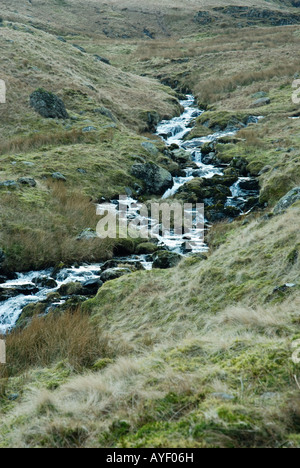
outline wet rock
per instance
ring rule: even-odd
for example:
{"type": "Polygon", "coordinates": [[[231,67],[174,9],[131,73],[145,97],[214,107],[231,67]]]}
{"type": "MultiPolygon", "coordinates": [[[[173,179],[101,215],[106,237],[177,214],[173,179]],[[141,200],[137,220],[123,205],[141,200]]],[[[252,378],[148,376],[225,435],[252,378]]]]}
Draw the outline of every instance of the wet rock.
{"type": "Polygon", "coordinates": [[[220,202],[225,203],[227,198],[231,196],[231,192],[229,187],[231,185],[231,181],[236,179],[228,178],[227,182],[228,186],[217,182],[223,182],[222,177],[218,177],[214,179],[195,178],[187,183],[179,189],[178,194],[179,198],[189,203],[201,202],[207,205],[212,205],[220,202]]]}
{"type": "Polygon", "coordinates": [[[220,203],[217,204],[212,206],[207,207],[205,213],[205,215],[208,221],[213,223],[222,221],[229,217],[225,215],[225,208],[224,204],[220,203]]]}
{"type": "Polygon", "coordinates": [[[32,282],[36,285],[41,288],[44,288],[53,289],[57,287],[57,283],[56,282],[53,278],[49,278],[45,276],[41,277],[37,277],[32,280],[32,282]]]}
{"type": "Polygon", "coordinates": [[[171,158],[177,163],[182,165],[183,164],[189,163],[191,160],[191,156],[189,152],[178,149],[171,152],[171,158]]]}
{"type": "Polygon", "coordinates": [[[176,253],[167,251],[159,251],[153,255],[153,268],[162,269],[167,269],[175,267],[181,261],[183,257],[180,255],[176,253]]]}
{"type": "Polygon", "coordinates": [[[291,206],[300,199],[300,187],[296,187],[291,190],[283,197],[281,199],[277,204],[272,212],[276,215],[280,214],[283,212],[291,206]]]}
{"type": "Polygon", "coordinates": [[[36,316],[45,314],[48,305],[46,301],[42,301],[42,302],[33,303],[29,304],[23,308],[22,312],[16,323],[16,327],[18,328],[22,328],[29,324],[33,317],[36,316]]]}
{"type": "Polygon", "coordinates": [[[240,189],[248,191],[259,191],[259,181],[256,179],[250,179],[248,180],[241,180],[239,183],[239,185],[240,189]]]}
{"type": "Polygon", "coordinates": [[[214,142],[210,142],[208,143],[204,143],[201,147],[201,152],[202,156],[205,155],[210,154],[208,153],[214,152],[215,147],[215,143],[214,142]]]}
{"type": "Polygon", "coordinates": [[[131,170],[131,174],[135,177],[143,181],[144,181],[147,192],[159,195],[163,194],[167,190],[173,186],[173,179],[171,173],[165,169],[153,163],[147,163],[145,164],[136,164],[132,166],[131,170]]]}
{"type": "Polygon", "coordinates": [[[18,295],[23,295],[28,296],[37,294],[39,290],[37,287],[32,284],[27,284],[25,285],[21,285],[16,287],[8,288],[0,288],[0,301],[4,301],[13,297],[20,296],[18,295]]]}
{"type": "Polygon", "coordinates": [[[32,187],[36,187],[37,183],[36,182],[33,178],[23,177],[17,180],[18,183],[22,185],[26,185],[32,187]]]}
{"type": "Polygon", "coordinates": [[[135,243],[130,239],[120,239],[113,249],[113,254],[120,257],[132,255],[134,253],[135,249],[135,243]]]}
{"type": "Polygon", "coordinates": [[[128,268],[110,268],[112,269],[108,269],[101,274],[100,279],[103,283],[109,281],[119,278],[125,275],[131,274],[133,272],[128,268]]]}
{"type": "Polygon", "coordinates": [[[244,177],[248,176],[248,162],[246,159],[239,157],[234,157],[230,163],[230,167],[231,167],[239,171],[240,176],[244,177]]]}
{"type": "Polygon", "coordinates": [[[58,292],[61,296],[66,297],[64,296],[83,295],[84,291],[84,289],[83,285],[79,282],[71,282],[61,286],[58,290],[58,292]]]}
{"type": "Polygon", "coordinates": [[[54,94],[43,89],[39,89],[31,94],[30,99],[30,104],[42,117],[47,118],[68,119],[69,117],[64,104],[62,100],[54,94]]]}
{"type": "Polygon", "coordinates": [[[155,244],[148,242],[144,243],[142,243],[137,246],[136,250],[136,254],[139,255],[145,254],[147,255],[152,254],[158,250],[158,246],[155,244]]]}
{"type": "Polygon", "coordinates": [[[89,295],[96,295],[98,291],[101,287],[103,284],[103,283],[100,279],[96,278],[97,279],[92,279],[85,281],[82,285],[84,289],[84,294],[89,295]]]}
{"type": "Polygon", "coordinates": [[[223,165],[221,160],[217,157],[216,153],[211,152],[203,156],[202,155],[201,161],[203,164],[208,165],[221,166],[223,165]]]}

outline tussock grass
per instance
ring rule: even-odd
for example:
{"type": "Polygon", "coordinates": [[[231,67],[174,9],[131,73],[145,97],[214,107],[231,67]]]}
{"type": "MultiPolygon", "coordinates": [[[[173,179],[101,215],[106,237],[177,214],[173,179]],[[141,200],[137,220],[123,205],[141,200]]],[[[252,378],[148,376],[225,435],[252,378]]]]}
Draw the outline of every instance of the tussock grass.
{"type": "Polygon", "coordinates": [[[94,142],[95,144],[96,137],[90,134],[84,134],[80,129],[74,129],[70,131],[62,131],[50,133],[40,133],[29,136],[18,136],[11,139],[0,142],[0,153],[1,155],[9,153],[26,153],[44,146],[49,146],[72,145],[78,143],[89,143],[94,142]]]}
{"type": "Polygon", "coordinates": [[[36,270],[56,265],[61,262],[68,264],[83,261],[92,261],[96,262],[111,257],[114,243],[112,239],[102,240],[97,238],[90,240],[77,240],[77,236],[86,228],[95,229],[99,220],[96,214],[96,208],[89,198],[76,190],[68,190],[62,182],[53,183],[48,181],[48,190],[44,190],[37,199],[29,199],[25,205],[19,202],[19,194],[8,194],[2,196],[3,205],[3,224],[6,228],[1,235],[2,241],[6,248],[8,257],[6,264],[8,268],[20,271],[27,270],[36,270]],[[43,216],[39,218],[39,223],[36,225],[37,215],[32,206],[36,206],[40,213],[43,212],[43,216]],[[9,212],[5,211],[6,206],[10,207],[9,212]]]}
{"type": "Polygon", "coordinates": [[[0,377],[13,376],[26,372],[28,369],[37,368],[48,367],[60,361],[67,361],[74,370],[78,372],[90,367],[99,359],[107,358],[112,356],[113,352],[109,347],[109,341],[105,334],[102,335],[96,327],[92,326],[89,316],[83,314],[78,310],[74,312],[68,312],[62,315],[53,314],[43,317],[36,316],[24,330],[17,329],[13,331],[6,337],[7,357],[8,365],[0,368],[0,377]]]}

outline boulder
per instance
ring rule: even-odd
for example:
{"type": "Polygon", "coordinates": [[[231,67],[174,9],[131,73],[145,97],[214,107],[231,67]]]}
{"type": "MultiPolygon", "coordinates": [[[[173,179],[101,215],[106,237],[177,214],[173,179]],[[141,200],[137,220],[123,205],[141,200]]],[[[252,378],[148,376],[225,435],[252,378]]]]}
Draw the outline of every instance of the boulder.
{"type": "Polygon", "coordinates": [[[38,89],[31,94],[30,99],[30,104],[42,117],[47,118],[68,119],[69,117],[64,104],[62,100],[54,94],[43,89],[38,89]]]}
{"type": "Polygon", "coordinates": [[[110,63],[109,59],[102,57],[96,54],[95,53],[94,57],[96,61],[99,61],[104,63],[108,65],[110,65],[110,63]]]}
{"type": "Polygon", "coordinates": [[[83,295],[84,289],[83,285],[79,282],[69,282],[71,283],[64,284],[58,289],[58,293],[62,296],[64,296],[83,295]]]}
{"type": "Polygon", "coordinates": [[[2,187],[4,188],[15,189],[19,188],[19,184],[15,181],[13,180],[5,180],[7,181],[0,182],[0,188],[2,187]]]}
{"type": "Polygon", "coordinates": [[[22,185],[26,185],[32,187],[36,187],[37,183],[36,182],[33,178],[26,177],[22,177],[17,180],[18,183],[22,185]]]}
{"type": "Polygon", "coordinates": [[[138,245],[136,249],[136,253],[137,255],[141,255],[145,254],[147,255],[155,253],[158,249],[158,246],[155,244],[150,242],[146,242],[138,245]]]}
{"type": "Polygon", "coordinates": [[[142,143],[141,144],[141,145],[146,151],[148,153],[152,156],[157,156],[159,152],[158,148],[152,143],[147,141],[142,143]]]}
{"type": "Polygon", "coordinates": [[[98,291],[101,287],[103,284],[103,283],[100,279],[96,278],[95,279],[91,279],[84,282],[82,285],[84,289],[84,294],[87,295],[96,295],[98,291]]]}
{"type": "Polygon", "coordinates": [[[52,174],[52,177],[54,180],[66,182],[66,177],[62,174],[60,172],[56,172],[52,174]]]}
{"type": "Polygon", "coordinates": [[[53,278],[49,278],[45,276],[41,276],[43,277],[37,277],[32,280],[33,283],[37,286],[41,288],[44,288],[53,289],[57,287],[57,283],[56,282],[53,278]]]}
{"type": "Polygon", "coordinates": [[[281,199],[277,204],[274,209],[273,212],[275,215],[279,214],[283,212],[297,201],[300,200],[300,187],[295,187],[295,188],[291,190],[283,197],[281,199]]]}
{"type": "Polygon", "coordinates": [[[270,104],[271,102],[270,98],[266,97],[265,97],[257,99],[253,102],[252,107],[260,107],[265,106],[270,104]]]}
{"type": "Polygon", "coordinates": [[[183,257],[179,254],[173,252],[165,251],[159,251],[153,255],[153,268],[162,269],[167,269],[175,267],[182,259],[183,257]]]}
{"type": "Polygon", "coordinates": [[[133,272],[128,268],[110,268],[112,269],[108,269],[101,274],[100,279],[103,282],[105,282],[113,280],[125,275],[131,274],[133,272]]]}
{"type": "Polygon", "coordinates": [[[259,181],[256,179],[249,179],[247,180],[241,180],[239,183],[239,188],[243,190],[250,191],[259,191],[259,181]]]}
{"type": "Polygon", "coordinates": [[[153,163],[148,163],[144,164],[134,164],[131,169],[131,174],[135,177],[143,181],[144,181],[146,189],[149,193],[157,194],[158,195],[163,194],[167,190],[173,186],[173,179],[171,173],[165,169],[153,163]]]}

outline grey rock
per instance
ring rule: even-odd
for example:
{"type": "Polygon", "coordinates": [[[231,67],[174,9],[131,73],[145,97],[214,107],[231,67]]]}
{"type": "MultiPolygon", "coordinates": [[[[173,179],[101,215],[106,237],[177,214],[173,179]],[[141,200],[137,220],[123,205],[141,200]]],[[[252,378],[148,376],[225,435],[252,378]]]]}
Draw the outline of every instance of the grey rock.
{"type": "Polygon", "coordinates": [[[62,296],[64,297],[67,296],[82,295],[84,291],[84,289],[83,285],[79,282],[71,282],[61,286],[58,290],[58,293],[62,296]]]}
{"type": "Polygon", "coordinates": [[[57,287],[57,283],[56,282],[53,278],[49,278],[45,276],[41,276],[43,277],[37,277],[32,280],[33,283],[38,286],[42,288],[44,288],[53,289],[57,287]]]}
{"type": "Polygon", "coordinates": [[[102,287],[103,283],[100,279],[96,278],[97,279],[92,279],[85,281],[82,285],[84,289],[84,294],[89,295],[96,295],[99,289],[102,287]]]}
{"type": "Polygon", "coordinates": [[[268,96],[266,92],[262,91],[252,94],[251,98],[252,97],[254,99],[260,99],[268,96]]]}
{"type": "Polygon", "coordinates": [[[8,180],[6,181],[0,182],[0,188],[2,187],[6,188],[15,189],[19,187],[19,185],[16,181],[12,180],[8,180]]]}
{"type": "Polygon", "coordinates": [[[33,178],[23,177],[17,180],[18,183],[22,185],[26,185],[32,187],[36,187],[37,183],[36,182],[33,178]]]}
{"type": "Polygon", "coordinates": [[[270,104],[271,102],[270,98],[266,97],[258,99],[257,100],[253,102],[252,107],[260,107],[265,106],[270,104]]]}
{"type": "Polygon", "coordinates": [[[86,53],[86,50],[82,47],[76,44],[72,44],[74,48],[78,49],[80,52],[85,53],[86,53]]]}
{"type": "Polygon", "coordinates": [[[95,113],[99,113],[104,116],[105,116],[110,119],[116,123],[117,123],[117,119],[111,111],[105,107],[95,108],[94,111],[95,113]]]}
{"type": "Polygon", "coordinates": [[[159,151],[155,145],[150,142],[144,142],[140,145],[152,156],[156,156],[159,152],[159,151]]]}
{"type": "Polygon", "coordinates": [[[82,131],[84,133],[93,132],[91,131],[96,131],[97,129],[97,128],[93,126],[90,126],[83,128],[82,131]]]}
{"type": "Polygon", "coordinates": [[[52,177],[54,180],[63,181],[65,182],[67,180],[65,176],[59,172],[56,172],[52,174],[52,177]]]}
{"type": "Polygon", "coordinates": [[[85,229],[77,238],[77,240],[89,240],[94,239],[98,237],[96,232],[93,230],[89,228],[87,229],[85,229]]]}
{"type": "Polygon", "coordinates": [[[153,268],[162,269],[167,269],[175,267],[182,259],[183,257],[179,254],[173,252],[165,251],[159,251],[153,255],[153,268]]]}
{"type": "Polygon", "coordinates": [[[158,194],[163,194],[165,191],[173,186],[173,179],[171,173],[159,166],[153,163],[148,163],[144,164],[136,164],[132,166],[131,170],[131,174],[135,177],[145,182],[146,189],[149,193],[158,194]]]}
{"type": "Polygon", "coordinates": [[[102,274],[101,273],[100,280],[103,282],[105,282],[113,280],[125,275],[131,274],[133,272],[128,268],[113,268],[105,270],[102,274]]]}
{"type": "Polygon", "coordinates": [[[96,61],[99,61],[104,63],[108,65],[110,65],[110,61],[106,58],[100,56],[96,54],[95,53],[94,57],[96,61]]]}
{"type": "Polygon", "coordinates": [[[272,166],[268,165],[267,165],[265,166],[261,169],[261,170],[258,175],[259,175],[259,176],[268,172],[271,170],[272,170],[272,166]]]}
{"type": "Polygon", "coordinates": [[[30,104],[41,116],[45,118],[49,118],[68,119],[69,117],[64,104],[62,100],[54,94],[43,89],[38,89],[31,94],[30,99],[30,104]]]}
{"type": "Polygon", "coordinates": [[[300,187],[295,187],[295,188],[291,190],[283,197],[281,199],[277,204],[274,209],[273,212],[275,215],[280,214],[293,205],[296,201],[300,200],[300,187]]]}

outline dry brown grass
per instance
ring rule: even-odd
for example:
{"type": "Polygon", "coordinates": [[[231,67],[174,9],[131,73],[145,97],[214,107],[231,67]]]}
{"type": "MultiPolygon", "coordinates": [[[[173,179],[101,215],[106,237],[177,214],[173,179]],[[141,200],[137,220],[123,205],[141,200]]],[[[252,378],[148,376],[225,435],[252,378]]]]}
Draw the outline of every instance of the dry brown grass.
{"type": "Polygon", "coordinates": [[[74,129],[70,131],[64,131],[41,133],[37,133],[33,135],[27,135],[14,137],[8,140],[6,139],[0,141],[0,154],[28,152],[29,151],[37,149],[45,145],[67,145],[79,143],[90,143],[96,141],[96,137],[93,134],[85,133],[78,129],[74,129]]]}
{"type": "Polygon", "coordinates": [[[48,189],[44,193],[43,198],[37,200],[33,199],[30,203],[25,205],[26,209],[19,202],[18,194],[11,194],[3,195],[1,208],[4,230],[1,236],[2,240],[5,244],[8,255],[7,267],[18,271],[45,268],[61,262],[68,264],[76,262],[89,261],[94,262],[111,257],[114,243],[112,239],[102,240],[98,238],[87,240],[77,240],[77,236],[86,228],[95,229],[99,219],[96,214],[96,207],[87,196],[76,190],[68,190],[63,183],[48,181],[48,189]],[[39,209],[40,204],[44,205],[43,214],[37,226],[37,219],[34,207],[36,203],[39,209]],[[10,206],[9,213],[6,213],[5,206],[10,206]]]}
{"type": "Polygon", "coordinates": [[[60,361],[65,360],[77,371],[91,367],[97,359],[111,357],[113,352],[109,345],[109,341],[106,335],[100,332],[98,327],[92,325],[90,317],[78,311],[72,312],[67,312],[61,315],[53,313],[47,316],[41,317],[36,316],[25,329],[16,329],[6,337],[7,357],[7,366],[0,365],[0,378],[11,376],[26,372],[28,368],[48,367],[60,361]]]}

